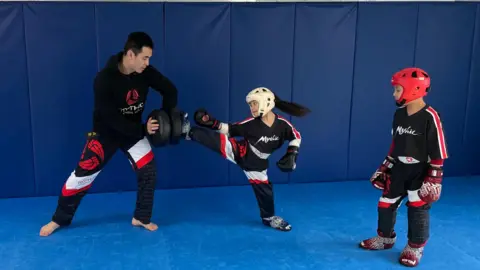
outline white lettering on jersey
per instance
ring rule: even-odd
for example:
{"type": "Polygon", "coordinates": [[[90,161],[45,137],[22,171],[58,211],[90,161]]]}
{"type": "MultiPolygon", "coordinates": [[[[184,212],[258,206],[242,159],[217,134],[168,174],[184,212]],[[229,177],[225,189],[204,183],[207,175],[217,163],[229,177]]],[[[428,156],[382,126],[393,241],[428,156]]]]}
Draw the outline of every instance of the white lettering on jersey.
{"type": "Polygon", "coordinates": [[[278,141],[279,139],[279,137],[275,135],[271,136],[273,137],[262,136],[255,144],[259,144],[257,143],[261,142],[267,143],[273,141],[278,141]]]}
{"type": "Polygon", "coordinates": [[[144,105],[144,103],[143,102],[136,105],[132,105],[128,107],[125,108],[121,108],[120,111],[123,115],[130,114],[134,114],[138,113],[143,109],[144,105]]]}
{"type": "Polygon", "coordinates": [[[409,126],[410,127],[405,128],[401,126],[398,126],[396,130],[397,134],[401,135],[406,134],[415,135],[413,136],[420,135],[416,133],[416,131],[409,126]]]}

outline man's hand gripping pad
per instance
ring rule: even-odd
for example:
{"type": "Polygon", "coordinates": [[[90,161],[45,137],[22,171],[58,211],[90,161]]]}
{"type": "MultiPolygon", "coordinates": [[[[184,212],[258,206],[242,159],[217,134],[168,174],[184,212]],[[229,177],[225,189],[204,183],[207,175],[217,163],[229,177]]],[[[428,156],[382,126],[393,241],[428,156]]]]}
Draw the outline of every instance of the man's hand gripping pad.
{"type": "Polygon", "coordinates": [[[153,134],[148,136],[149,139],[151,143],[154,147],[160,147],[164,146],[169,143],[171,132],[170,117],[167,113],[167,112],[162,109],[155,109],[149,114],[147,119],[151,118],[157,120],[159,125],[159,129],[153,134]]]}

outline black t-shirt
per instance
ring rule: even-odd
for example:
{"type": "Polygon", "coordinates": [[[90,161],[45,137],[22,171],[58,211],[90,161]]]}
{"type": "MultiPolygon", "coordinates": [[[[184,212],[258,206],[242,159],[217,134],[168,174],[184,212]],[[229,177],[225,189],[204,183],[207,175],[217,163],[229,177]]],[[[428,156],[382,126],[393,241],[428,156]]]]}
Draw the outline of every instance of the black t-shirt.
{"type": "Polygon", "coordinates": [[[167,110],[174,108],[177,104],[177,89],[169,79],[164,76],[150,64],[142,73],[135,73],[128,75],[123,74],[119,71],[118,66],[122,58],[122,52],[111,56],[106,65],[96,76],[94,82],[94,100],[93,129],[101,135],[119,137],[140,139],[144,137],[146,133],[145,125],[142,122],[142,114],[144,110],[148,92],[150,87],[155,90],[161,93],[163,97],[163,108],[167,110]]]}
{"type": "Polygon", "coordinates": [[[273,125],[270,127],[265,124],[260,118],[255,118],[251,117],[237,123],[229,124],[229,136],[234,137],[243,137],[248,143],[248,147],[251,154],[247,154],[248,156],[245,166],[251,169],[262,170],[268,168],[268,156],[283,145],[285,141],[289,141],[289,145],[298,146],[299,148],[301,141],[301,133],[287,120],[276,113],[273,125]]]}
{"type": "Polygon", "coordinates": [[[400,108],[395,112],[392,128],[393,144],[392,157],[400,160],[405,163],[429,162],[432,160],[448,159],[447,146],[441,119],[439,113],[430,106],[427,105],[415,114],[409,116],[406,107],[400,108]]]}

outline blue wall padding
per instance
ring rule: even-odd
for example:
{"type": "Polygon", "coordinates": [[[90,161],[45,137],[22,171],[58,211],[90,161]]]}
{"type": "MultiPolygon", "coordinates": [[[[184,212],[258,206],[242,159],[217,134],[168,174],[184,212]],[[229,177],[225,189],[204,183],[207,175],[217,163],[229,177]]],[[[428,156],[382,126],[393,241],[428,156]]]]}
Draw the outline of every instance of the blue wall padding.
{"type": "Polygon", "coordinates": [[[380,4],[378,5],[359,5],[358,18],[356,29],[355,63],[353,78],[353,92],[351,106],[350,128],[348,162],[348,178],[358,179],[371,175],[388,152],[392,139],[391,134],[393,115],[396,108],[394,104],[393,91],[390,82],[392,72],[414,64],[414,53],[417,31],[418,4],[380,4]]]}
{"type": "MultiPolygon", "coordinates": [[[[263,86],[271,88],[283,99],[303,104],[312,110],[310,117],[298,118],[283,114],[303,135],[297,171],[290,174],[281,173],[274,165],[286,150],[286,144],[271,156],[268,174],[272,183],[292,183],[355,180],[367,181],[387,153],[391,142],[391,125],[395,107],[389,77],[400,68],[416,65],[427,70],[432,78],[432,91],[426,99],[442,116],[450,157],[445,166],[446,176],[460,176],[480,174],[477,158],[480,148],[479,138],[480,66],[480,12],[478,3],[153,3],[108,3],[2,2],[0,6],[0,56],[2,63],[2,133],[0,142],[3,152],[0,197],[18,197],[42,195],[58,195],[65,181],[77,164],[86,139],[85,134],[92,129],[93,79],[111,55],[121,51],[128,34],[133,31],[146,31],[153,37],[155,48],[151,63],[175,83],[179,90],[179,107],[193,116],[196,109],[205,108],[221,121],[237,122],[251,115],[244,96],[253,88],[263,86]]],[[[158,169],[158,188],[189,188],[211,186],[245,185],[249,182],[241,170],[215,153],[196,143],[187,142],[154,150],[158,169]]],[[[91,192],[108,192],[137,190],[136,176],[123,153],[118,152],[94,183],[91,192]]],[[[153,109],[161,107],[162,97],[151,89],[144,117],[153,109]]]]}
{"type": "Polygon", "coordinates": [[[23,10],[22,5],[0,4],[0,58],[2,62],[2,72],[0,72],[0,80],[2,84],[0,91],[3,101],[0,107],[1,119],[1,126],[0,149],[2,149],[2,160],[0,167],[2,174],[0,181],[0,197],[18,197],[35,195],[35,181],[32,142],[33,138],[31,124],[29,83],[27,71],[27,56],[25,46],[25,36],[23,20],[23,10]]]}
{"type": "Polygon", "coordinates": [[[432,74],[433,80],[431,95],[428,99],[441,115],[443,119],[451,158],[445,167],[450,174],[461,175],[467,173],[466,158],[468,146],[464,144],[463,139],[467,99],[469,88],[470,70],[472,62],[472,49],[477,5],[472,3],[459,5],[431,4],[421,5],[419,11],[419,21],[417,42],[415,52],[415,65],[422,66],[432,74]]]}
{"type": "MultiPolygon", "coordinates": [[[[251,116],[249,107],[245,100],[247,92],[255,87],[264,86],[272,88],[281,99],[291,100],[292,93],[292,76],[294,55],[293,51],[294,43],[295,5],[272,4],[268,3],[259,5],[243,4],[233,5],[231,9],[231,22],[230,87],[229,96],[230,120],[239,121],[251,116]]],[[[285,152],[285,147],[271,155],[270,169],[268,171],[269,180],[275,183],[286,183],[289,175],[282,173],[275,168],[275,163],[285,152]]],[[[245,173],[230,164],[230,184],[234,185],[248,183],[245,173]]]]}
{"type": "Polygon", "coordinates": [[[291,176],[292,182],[309,182],[339,180],[347,178],[349,138],[350,114],[355,44],[357,13],[358,6],[354,4],[322,5],[299,4],[296,10],[294,68],[293,101],[308,106],[312,111],[311,117],[300,119],[294,118],[293,122],[303,134],[303,145],[299,159],[300,169],[291,176]]]}
{"type": "MultiPolygon", "coordinates": [[[[230,43],[230,10],[228,4],[221,4],[176,3],[165,5],[165,30],[166,34],[165,63],[165,72],[175,83],[180,90],[179,101],[180,107],[188,112],[193,125],[193,116],[196,109],[205,108],[220,120],[227,121],[229,105],[229,83],[230,53],[229,46],[225,46],[230,43]]],[[[220,155],[194,142],[184,142],[180,145],[158,150],[166,157],[159,164],[162,171],[159,180],[161,186],[170,188],[179,187],[191,187],[228,185],[228,164],[220,155]]]]}
{"type": "MultiPolygon", "coordinates": [[[[461,160],[467,164],[465,171],[458,173],[460,175],[480,175],[480,168],[478,158],[480,155],[480,126],[479,122],[480,114],[480,76],[477,74],[480,74],[480,16],[476,16],[475,21],[473,37],[473,42],[471,58],[471,66],[469,74],[469,79],[468,94],[466,98],[466,105],[465,126],[461,133],[462,135],[462,140],[461,149],[465,151],[464,156],[461,160]]],[[[476,14],[480,14],[480,5],[477,5],[476,10],[476,14]]]]}
{"type": "Polygon", "coordinates": [[[55,194],[59,192],[63,184],[78,162],[85,142],[85,134],[91,125],[93,101],[92,79],[96,72],[97,62],[96,31],[94,5],[81,3],[31,3],[23,5],[25,26],[28,79],[30,99],[30,113],[32,121],[33,153],[35,172],[36,195],[55,194]]]}

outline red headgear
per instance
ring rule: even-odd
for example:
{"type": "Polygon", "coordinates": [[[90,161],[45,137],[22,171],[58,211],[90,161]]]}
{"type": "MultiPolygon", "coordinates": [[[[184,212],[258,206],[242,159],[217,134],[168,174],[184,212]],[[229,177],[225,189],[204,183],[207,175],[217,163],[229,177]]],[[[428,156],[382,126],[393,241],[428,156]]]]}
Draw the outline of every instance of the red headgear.
{"type": "Polygon", "coordinates": [[[419,68],[406,68],[399,71],[393,75],[391,81],[392,85],[399,85],[403,87],[403,92],[397,103],[398,106],[402,106],[407,103],[413,100],[426,96],[430,88],[430,76],[423,70],[419,68]]]}

